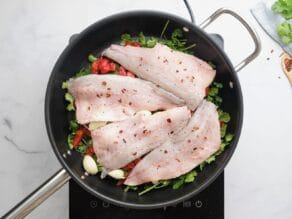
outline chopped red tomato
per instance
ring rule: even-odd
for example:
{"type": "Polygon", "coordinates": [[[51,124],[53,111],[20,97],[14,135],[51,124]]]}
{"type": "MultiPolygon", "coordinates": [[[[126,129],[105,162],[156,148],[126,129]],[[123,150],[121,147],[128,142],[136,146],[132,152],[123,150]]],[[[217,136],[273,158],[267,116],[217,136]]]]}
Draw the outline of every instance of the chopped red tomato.
{"type": "Polygon", "coordinates": [[[126,41],[125,46],[127,46],[140,47],[141,47],[140,43],[136,42],[127,42],[126,41]]]}
{"type": "Polygon", "coordinates": [[[134,73],[131,72],[126,70],[124,67],[120,66],[119,70],[118,75],[123,76],[136,77],[134,73]]]}
{"type": "Polygon", "coordinates": [[[127,72],[125,68],[121,66],[120,67],[118,73],[118,75],[123,76],[127,76],[127,72]]]}
{"type": "Polygon", "coordinates": [[[109,61],[111,60],[104,58],[100,58],[99,61],[99,67],[100,73],[105,74],[109,72],[114,72],[116,67],[116,64],[112,62],[109,61]]]}
{"type": "Polygon", "coordinates": [[[98,66],[98,59],[92,63],[91,66],[91,73],[96,74],[98,74],[99,69],[98,66]]]}
{"type": "Polygon", "coordinates": [[[95,153],[94,152],[93,146],[89,146],[86,150],[86,154],[91,156],[95,153]]]}
{"type": "Polygon", "coordinates": [[[125,166],[120,169],[122,169],[128,171],[132,170],[138,163],[138,162],[142,159],[138,158],[134,160],[125,166]]]}
{"type": "Polygon", "coordinates": [[[78,129],[75,134],[73,141],[73,147],[76,148],[79,144],[84,136],[84,135],[91,136],[90,131],[84,127],[82,127],[78,129]]]}
{"type": "Polygon", "coordinates": [[[113,72],[116,70],[116,64],[112,62],[109,64],[109,69],[112,73],[113,72]]]}
{"type": "Polygon", "coordinates": [[[100,74],[105,74],[109,72],[114,72],[116,68],[116,64],[112,62],[109,59],[102,57],[98,59],[91,64],[91,72],[95,74],[102,73],[100,74]]]}

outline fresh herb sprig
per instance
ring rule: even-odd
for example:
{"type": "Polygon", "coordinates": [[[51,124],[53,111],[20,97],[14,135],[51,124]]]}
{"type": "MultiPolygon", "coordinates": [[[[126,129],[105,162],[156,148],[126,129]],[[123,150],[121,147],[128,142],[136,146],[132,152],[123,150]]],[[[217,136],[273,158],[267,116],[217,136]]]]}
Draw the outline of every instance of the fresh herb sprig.
{"type": "Polygon", "coordinates": [[[280,24],[277,27],[277,32],[283,43],[287,45],[291,43],[292,43],[292,24],[291,24],[287,22],[284,22],[280,24]]]}
{"type": "Polygon", "coordinates": [[[281,14],[284,18],[288,20],[291,19],[292,19],[292,0],[277,0],[272,6],[272,10],[277,13],[281,14]]]}
{"type": "Polygon", "coordinates": [[[282,42],[287,45],[291,43],[292,43],[292,23],[288,21],[292,19],[292,0],[277,0],[272,6],[272,10],[277,13],[281,14],[282,17],[287,20],[277,25],[276,30],[282,42]]]}
{"type": "Polygon", "coordinates": [[[150,184],[146,185],[142,191],[137,194],[142,195],[151,191],[151,190],[158,189],[169,186],[171,186],[174,190],[179,188],[183,186],[185,184],[190,183],[194,181],[197,175],[197,172],[194,170],[191,171],[181,176],[176,179],[166,180],[162,180],[157,183],[153,184],[150,184]]]}
{"type": "Polygon", "coordinates": [[[132,37],[130,34],[126,33],[121,35],[121,45],[125,45],[127,43],[132,43],[136,42],[140,44],[142,46],[140,47],[149,48],[153,48],[155,46],[158,41],[155,37],[144,37],[146,36],[142,33],[144,32],[140,32],[138,36],[139,37],[132,37]]]}
{"type": "Polygon", "coordinates": [[[190,49],[191,49],[196,46],[196,44],[188,45],[187,46],[187,41],[183,36],[183,31],[179,28],[174,30],[171,34],[169,38],[165,35],[166,30],[169,23],[169,21],[167,21],[160,36],[160,39],[153,37],[147,37],[142,33],[144,32],[140,32],[137,38],[132,37],[130,34],[126,33],[121,35],[121,45],[125,45],[127,43],[132,43],[136,42],[140,44],[142,47],[147,48],[153,48],[156,44],[158,42],[167,46],[174,50],[190,53],[190,49]]]}

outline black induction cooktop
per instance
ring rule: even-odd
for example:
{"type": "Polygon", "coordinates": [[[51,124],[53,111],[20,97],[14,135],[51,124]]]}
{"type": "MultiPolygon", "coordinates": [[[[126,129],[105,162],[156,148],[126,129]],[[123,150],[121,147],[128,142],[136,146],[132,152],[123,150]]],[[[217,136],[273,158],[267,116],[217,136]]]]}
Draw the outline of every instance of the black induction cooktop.
{"type": "Polygon", "coordinates": [[[224,219],[224,173],[222,173],[211,185],[199,194],[188,200],[174,206],[159,209],[147,210],[139,210],[122,208],[102,201],[93,196],[84,190],[73,181],[71,180],[69,184],[69,213],[70,219],[224,219]]]}
{"type": "MultiPolygon", "coordinates": [[[[158,209],[148,210],[141,210],[129,209],[116,206],[113,205],[98,199],[87,192],[80,187],[71,179],[69,183],[69,218],[72,219],[224,219],[224,173],[222,173],[210,186],[197,195],[188,200],[176,205],[158,209]]],[[[209,34],[216,41],[219,46],[223,47],[224,42],[221,36],[217,34],[209,34]]]]}

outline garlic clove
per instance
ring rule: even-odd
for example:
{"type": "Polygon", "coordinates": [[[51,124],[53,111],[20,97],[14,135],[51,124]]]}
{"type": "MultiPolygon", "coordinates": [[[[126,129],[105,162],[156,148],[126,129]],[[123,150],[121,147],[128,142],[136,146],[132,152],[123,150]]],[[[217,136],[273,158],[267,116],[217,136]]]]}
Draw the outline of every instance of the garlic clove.
{"type": "Polygon", "coordinates": [[[83,168],[84,168],[86,172],[92,175],[96,175],[98,173],[98,169],[97,165],[95,161],[91,156],[87,155],[85,155],[83,159],[83,168]]]}
{"type": "Polygon", "coordinates": [[[120,169],[115,169],[117,170],[113,170],[108,173],[108,175],[116,179],[124,179],[125,177],[125,172],[124,171],[120,169]]]}

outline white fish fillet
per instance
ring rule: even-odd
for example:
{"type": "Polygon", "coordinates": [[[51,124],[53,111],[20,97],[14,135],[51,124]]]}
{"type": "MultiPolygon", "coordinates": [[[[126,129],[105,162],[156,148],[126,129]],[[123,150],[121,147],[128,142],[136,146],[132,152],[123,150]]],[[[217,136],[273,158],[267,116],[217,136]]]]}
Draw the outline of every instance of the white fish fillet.
{"type": "Polygon", "coordinates": [[[158,182],[156,181],[175,178],[190,171],[208,158],[220,148],[220,126],[216,106],[212,103],[204,100],[194,114],[185,128],[174,137],[175,141],[169,141],[155,149],[143,158],[132,171],[125,182],[126,185],[137,185],[149,182],[158,182]]]}
{"type": "Polygon", "coordinates": [[[74,97],[76,109],[76,116],[78,123],[83,124],[95,121],[120,121],[128,118],[134,115],[137,111],[144,110],[152,111],[169,109],[178,106],[184,105],[184,101],[165,91],[150,82],[135,78],[123,76],[111,75],[94,75],[92,74],[69,81],[69,85],[68,87],[69,91],[74,97]]]}
{"type": "Polygon", "coordinates": [[[157,43],[154,48],[146,48],[127,46],[112,45],[104,51],[104,55],[119,63],[127,69],[131,71],[141,78],[151,81],[167,91],[172,93],[178,97],[184,99],[191,110],[193,110],[198,106],[205,96],[205,90],[213,80],[216,72],[212,69],[208,63],[192,55],[170,49],[169,47],[157,43]]]}
{"type": "Polygon", "coordinates": [[[126,120],[109,124],[101,128],[94,130],[91,134],[93,141],[93,147],[99,163],[104,167],[106,171],[117,169],[122,167],[152,150],[161,145],[186,126],[191,116],[190,112],[185,105],[184,107],[175,108],[161,112],[158,112],[152,115],[138,114],[133,117],[126,120]]]}

